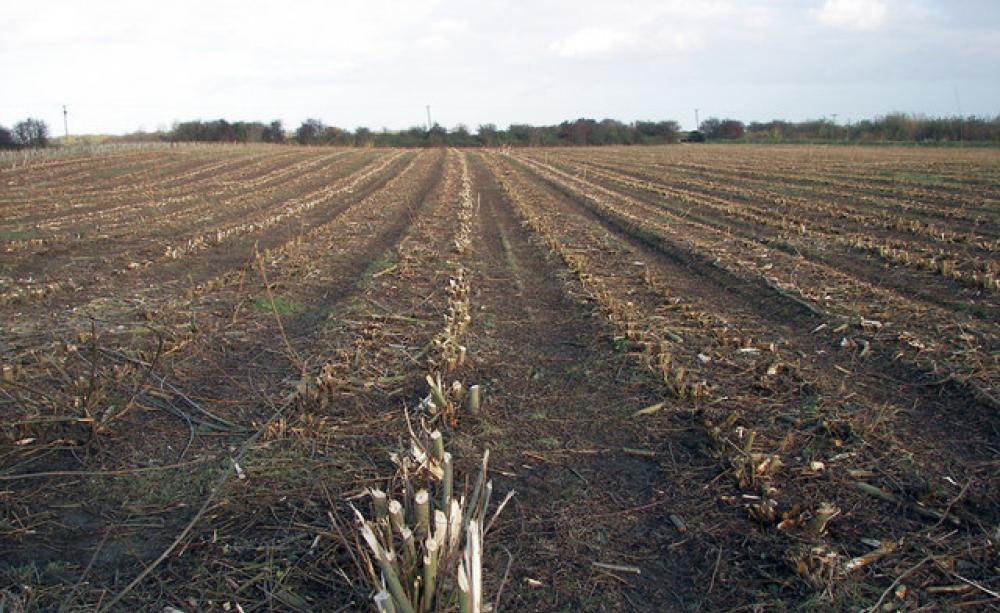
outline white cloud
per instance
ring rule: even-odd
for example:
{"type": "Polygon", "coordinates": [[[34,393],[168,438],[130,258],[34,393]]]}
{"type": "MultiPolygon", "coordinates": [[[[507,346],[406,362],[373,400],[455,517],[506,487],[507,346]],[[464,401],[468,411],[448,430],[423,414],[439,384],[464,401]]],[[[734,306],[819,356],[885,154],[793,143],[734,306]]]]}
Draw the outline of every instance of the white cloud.
{"type": "MultiPolygon", "coordinates": [[[[564,58],[610,58],[670,56],[679,53],[687,53],[708,48],[713,39],[738,37],[748,32],[765,30],[775,25],[777,14],[773,6],[758,1],[706,0],[696,3],[685,0],[625,0],[614,12],[581,10],[570,25],[570,34],[549,45],[550,50],[564,58]]],[[[581,3],[581,7],[585,8],[592,5],[581,3]]]]}
{"type": "Polygon", "coordinates": [[[589,57],[609,55],[617,51],[630,47],[634,42],[634,36],[626,32],[594,27],[589,27],[580,30],[565,38],[552,44],[552,48],[562,57],[589,57]]]}
{"type": "Polygon", "coordinates": [[[30,2],[0,1],[0,76],[0,125],[34,115],[61,127],[61,104],[69,104],[71,131],[120,132],[193,118],[283,119],[289,127],[310,116],[338,126],[403,127],[424,121],[426,103],[443,124],[491,122],[557,122],[572,116],[686,119],[692,106],[724,105],[703,112],[749,119],[804,118],[835,110],[846,118],[905,107],[932,113],[955,113],[951,82],[961,87],[965,112],[995,115],[1000,84],[987,73],[999,54],[996,0],[616,0],[542,0],[537,2],[434,0],[179,0],[168,3],[127,0],[34,0],[30,2]],[[857,77],[894,85],[899,93],[882,98],[856,94],[833,103],[829,91],[858,92],[857,77]],[[844,36],[841,31],[891,27],[895,36],[844,36]],[[583,80],[605,86],[580,89],[583,80]]]}
{"type": "Polygon", "coordinates": [[[828,26],[853,30],[873,30],[878,28],[887,20],[889,10],[884,0],[824,0],[823,6],[813,12],[820,22],[828,26]]]}
{"type": "Polygon", "coordinates": [[[743,23],[748,27],[754,29],[764,29],[769,28],[775,24],[777,20],[774,10],[769,7],[763,6],[749,6],[744,8],[743,19],[743,23]]]}

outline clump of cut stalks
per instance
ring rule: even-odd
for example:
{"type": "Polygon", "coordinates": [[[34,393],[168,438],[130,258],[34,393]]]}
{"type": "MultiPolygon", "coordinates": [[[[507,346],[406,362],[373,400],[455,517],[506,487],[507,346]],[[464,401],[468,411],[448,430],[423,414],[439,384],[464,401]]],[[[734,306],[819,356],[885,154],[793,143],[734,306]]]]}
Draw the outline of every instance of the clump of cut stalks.
{"type": "MultiPolygon", "coordinates": [[[[461,264],[453,262],[454,272],[449,281],[446,289],[448,296],[448,308],[445,318],[445,328],[431,341],[436,350],[431,359],[433,368],[451,372],[462,366],[466,360],[467,348],[460,342],[471,321],[471,315],[469,295],[470,291],[469,275],[461,264]]],[[[472,196],[472,183],[466,159],[460,156],[462,180],[457,228],[454,240],[455,251],[460,255],[466,253],[471,242],[472,222],[474,215],[472,196]]]]}
{"type": "Polygon", "coordinates": [[[900,543],[892,540],[876,540],[869,545],[874,548],[865,554],[848,558],[824,544],[816,545],[800,544],[789,549],[786,555],[786,559],[792,569],[815,588],[824,588],[856,571],[879,561],[898,550],[900,543]]]}
{"type": "Polygon", "coordinates": [[[460,196],[460,207],[458,213],[458,228],[454,241],[455,251],[460,255],[465,254],[470,246],[474,215],[474,205],[472,197],[472,182],[466,159],[463,155],[460,159],[462,170],[462,188],[460,196]]]}
{"type": "Polygon", "coordinates": [[[927,255],[912,252],[906,248],[913,247],[903,243],[896,244],[888,243],[881,243],[869,237],[859,237],[850,242],[853,247],[875,253],[885,259],[895,263],[933,273],[981,289],[1000,292],[1000,280],[992,263],[974,258],[962,258],[944,251],[927,255]],[[961,269],[955,266],[962,264],[961,269]]]}
{"type": "Polygon", "coordinates": [[[708,396],[710,392],[707,381],[697,381],[693,382],[689,380],[687,368],[674,363],[673,354],[669,352],[666,343],[661,341],[661,346],[657,358],[657,364],[664,383],[676,399],[680,400],[689,399],[697,400],[708,396]]]}
{"type": "Polygon", "coordinates": [[[433,420],[438,420],[452,427],[456,425],[457,419],[458,407],[464,405],[469,414],[475,414],[479,412],[481,401],[480,385],[473,385],[466,389],[460,381],[453,381],[450,387],[446,387],[439,374],[434,376],[426,375],[426,381],[429,387],[429,394],[420,402],[420,408],[433,420]]]}
{"type": "MultiPolygon", "coordinates": [[[[826,501],[811,504],[779,502],[781,493],[774,481],[784,466],[779,455],[754,452],[756,432],[735,424],[739,416],[735,413],[731,413],[717,423],[706,422],[707,433],[717,457],[733,471],[738,486],[754,493],[745,493],[737,497],[723,496],[725,502],[743,505],[749,516],[763,525],[774,525],[782,532],[794,535],[795,541],[784,554],[791,569],[815,588],[825,587],[855,571],[879,560],[894,551],[897,544],[891,541],[876,541],[872,551],[854,558],[846,558],[824,542],[828,527],[842,512],[838,506],[826,501]]],[[[884,497],[890,494],[879,491],[884,497]]]]}
{"type": "Polygon", "coordinates": [[[773,525],[783,517],[788,518],[789,514],[780,512],[778,501],[779,490],[773,485],[773,477],[777,475],[783,467],[783,463],[777,454],[754,453],[753,449],[756,439],[756,433],[752,430],[735,425],[740,416],[734,412],[729,414],[717,424],[710,420],[706,421],[706,431],[716,456],[728,469],[732,470],[737,484],[742,489],[750,489],[754,494],[743,494],[738,501],[745,506],[749,515],[762,524],[773,525]]]}
{"type": "Polygon", "coordinates": [[[355,544],[374,591],[373,609],[381,613],[419,613],[454,610],[456,606],[463,613],[481,613],[488,610],[483,591],[483,544],[485,536],[515,492],[509,492],[489,518],[489,507],[493,491],[492,481],[488,477],[489,450],[485,452],[471,490],[455,496],[455,478],[452,456],[445,449],[443,435],[437,430],[427,433],[426,427],[419,437],[412,430],[410,451],[390,456],[398,468],[394,486],[388,493],[377,488],[369,490],[371,507],[370,520],[354,507],[361,537],[355,544]]]}
{"type": "Polygon", "coordinates": [[[459,267],[454,276],[449,279],[447,290],[448,294],[448,310],[445,317],[445,329],[432,341],[437,350],[436,366],[450,373],[465,363],[467,348],[459,342],[471,322],[469,294],[469,280],[464,268],[459,267]]]}

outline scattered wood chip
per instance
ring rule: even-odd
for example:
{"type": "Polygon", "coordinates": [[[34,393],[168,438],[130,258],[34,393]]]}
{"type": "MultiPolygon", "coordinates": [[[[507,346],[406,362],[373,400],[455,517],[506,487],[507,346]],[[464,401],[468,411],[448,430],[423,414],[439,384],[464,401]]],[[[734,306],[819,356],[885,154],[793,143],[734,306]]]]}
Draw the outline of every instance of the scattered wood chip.
{"type": "Polygon", "coordinates": [[[674,514],[670,514],[669,519],[671,522],[680,533],[687,533],[687,527],[682,518],[678,515],[674,514]]]}
{"type": "Polygon", "coordinates": [[[640,575],[642,570],[639,567],[596,562],[592,562],[592,566],[602,569],[612,571],[640,575]]]}
{"type": "Polygon", "coordinates": [[[666,406],[666,402],[660,402],[636,411],[632,416],[639,416],[650,415],[656,413],[660,411],[666,406]]]}

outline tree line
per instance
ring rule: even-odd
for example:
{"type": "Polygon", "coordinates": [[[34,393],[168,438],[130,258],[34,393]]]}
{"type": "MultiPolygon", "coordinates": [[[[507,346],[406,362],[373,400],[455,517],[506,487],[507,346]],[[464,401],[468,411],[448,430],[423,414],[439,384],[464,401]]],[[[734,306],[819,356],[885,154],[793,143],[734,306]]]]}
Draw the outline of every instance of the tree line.
{"type": "Polygon", "coordinates": [[[746,123],[737,119],[711,117],[701,122],[698,130],[684,133],[676,121],[637,121],[626,123],[612,119],[597,120],[582,118],[553,125],[512,124],[503,130],[491,123],[479,125],[475,133],[463,124],[449,130],[435,123],[429,128],[418,126],[399,131],[374,131],[363,127],[352,131],[328,125],[317,119],[308,119],[292,132],[283,132],[280,120],[269,124],[218,121],[178,123],[165,139],[177,141],[199,140],[233,142],[293,142],[304,145],[375,146],[415,147],[432,146],[478,147],[515,146],[580,146],[666,144],[680,141],[803,142],[856,142],[860,143],[901,142],[933,143],[952,142],[1000,143],[1000,117],[935,117],[893,113],[879,117],[841,125],[826,118],[796,122],[779,120],[746,123]]]}
{"type": "Polygon", "coordinates": [[[706,140],[725,140],[759,142],[843,142],[868,143],[892,142],[941,143],[955,142],[1000,143],[1000,115],[992,118],[975,116],[933,117],[900,113],[892,113],[877,118],[839,124],[826,118],[796,122],[777,120],[747,123],[732,119],[708,118],[700,124],[698,133],[706,140]]]}
{"type": "MultiPolygon", "coordinates": [[[[744,142],[845,142],[864,143],[897,142],[937,143],[958,142],[1000,143],[1000,117],[931,117],[893,113],[881,117],[845,124],[823,119],[794,122],[779,120],[745,123],[737,119],[711,117],[703,121],[695,132],[683,132],[676,121],[637,121],[626,123],[612,119],[597,120],[582,118],[553,125],[512,124],[504,130],[493,124],[481,124],[474,132],[462,124],[449,130],[437,124],[394,131],[374,131],[362,126],[352,131],[329,125],[318,119],[308,119],[293,130],[287,130],[279,119],[266,123],[256,121],[198,120],[175,123],[170,130],[105,137],[104,142],[165,141],[172,142],[289,143],[314,146],[402,147],[557,146],[567,145],[582,146],[662,144],[679,142],[725,141],[744,142]]],[[[19,122],[10,129],[0,126],[0,149],[44,147],[50,143],[48,126],[41,120],[29,118],[19,122]]]]}
{"type": "Polygon", "coordinates": [[[486,146],[609,145],[657,144],[678,142],[681,133],[680,126],[675,121],[636,121],[627,124],[613,119],[597,120],[581,118],[556,125],[536,126],[516,123],[503,130],[492,124],[483,124],[473,133],[467,126],[461,125],[449,130],[436,123],[429,128],[418,126],[398,131],[374,131],[363,126],[353,131],[327,125],[319,119],[307,119],[293,131],[285,131],[280,121],[274,121],[267,125],[259,122],[228,122],[222,119],[211,121],[192,121],[175,124],[171,132],[159,135],[165,140],[180,142],[292,142],[304,145],[320,145],[398,147],[442,146],[469,147],[486,146]]]}

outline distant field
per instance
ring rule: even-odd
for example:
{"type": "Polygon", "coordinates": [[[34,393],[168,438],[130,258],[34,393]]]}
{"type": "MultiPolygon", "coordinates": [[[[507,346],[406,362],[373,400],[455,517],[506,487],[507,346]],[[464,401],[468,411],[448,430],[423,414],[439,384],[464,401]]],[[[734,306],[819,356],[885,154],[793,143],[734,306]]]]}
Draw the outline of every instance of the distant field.
{"type": "Polygon", "coordinates": [[[368,610],[369,595],[347,552],[354,535],[349,501],[367,510],[366,487],[392,488],[389,455],[419,422],[428,373],[483,387],[483,409],[442,427],[460,469],[473,470],[484,449],[490,449],[495,498],[518,492],[486,538],[486,588],[505,611],[734,610],[744,607],[846,610],[887,603],[904,608],[996,607],[1000,571],[1000,151],[952,149],[680,145],[495,151],[213,146],[134,149],[0,163],[0,604],[35,610],[112,610],[259,611],[368,610]],[[152,563],[150,574],[133,587],[128,584],[152,563]]]}

